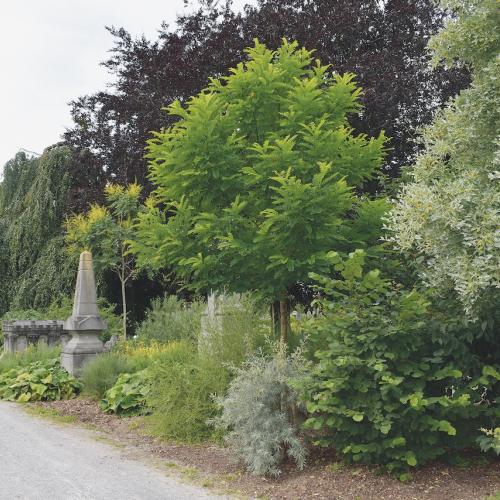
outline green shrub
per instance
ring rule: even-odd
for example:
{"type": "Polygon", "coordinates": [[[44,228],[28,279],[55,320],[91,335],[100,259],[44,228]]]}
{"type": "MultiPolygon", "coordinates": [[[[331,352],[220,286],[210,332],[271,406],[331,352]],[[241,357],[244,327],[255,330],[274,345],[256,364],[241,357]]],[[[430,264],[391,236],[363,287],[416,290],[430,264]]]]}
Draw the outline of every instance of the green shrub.
{"type": "Polygon", "coordinates": [[[164,343],[176,340],[187,340],[193,342],[197,341],[200,330],[201,313],[204,307],[202,303],[197,302],[189,303],[183,301],[174,296],[169,296],[162,299],[154,299],[144,321],[138,327],[136,333],[139,340],[144,342],[159,341],[164,343]]]}
{"type": "Polygon", "coordinates": [[[500,427],[496,427],[495,429],[481,429],[483,435],[478,437],[477,440],[480,447],[481,451],[486,452],[491,451],[500,456],[500,427]]]}
{"type": "Polygon", "coordinates": [[[59,357],[60,353],[60,347],[47,347],[42,345],[38,347],[30,346],[23,352],[11,353],[3,353],[0,359],[0,374],[9,370],[25,367],[37,361],[44,363],[50,361],[59,357]]]}
{"type": "Polygon", "coordinates": [[[81,377],[84,388],[84,392],[89,395],[96,398],[101,399],[107,390],[114,386],[119,376],[123,373],[130,373],[136,371],[137,365],[121,353],[111,352],[102,354],[96,357],[84,366],[81,377]]]}
{"type": "Polygon", "coordinates": [[[16,369],[12,369],[0,375],[0,398],[12,401],[24,402],[43,400],[51,400],[68,399],[75,396],[81,389],[81,383],[68,374],[60,365],[58,358],[46,361],[37,361],[32,363],[27,366],[16,369]]]}
{"type": "Polygon", "coordinates": [[[100,406],[106,412],[124,415],[144,414],[149,412],[146,402],[147,395],[150,391],[150,378],[147,369],[132,374],[124,373],[120,375],[113,386],[105,394],[100,406]]]}
{"type": "Polygon", "coordinates": [[[236,454],[246,465],[250,472],[260,475],[280,475],[279,465],[286,454],[295,461],[301,470],[305,464],[306,450],[298,437],[290,417],[297,404],[297,393],[290,385],[290,379],[298,377],[301,372],[301,364],[295,359],[286,357],[284,352],[278,352],[271,358],[253,357],[237,370],[236,376],[231,382],[226,396],[217,399],[223,413],[213,420],[215,427],[227,433],[226,440],[236,454]]]}
{"type": "Polygon", "coordinates": [[[309,332],[312,339],[320,339],[316,353],[317,364],[302,386],[310,417],[306,423],[308,428],[319,431],[319,444],[334,446],[349,461],[385,464],[389,470],[400,471],[475,445],[480,427],[491,427],[496,409],[493,403],[498,396],[500,366],[481,364],[471,348],[472,331],[460,329],[461,318],[446,317],[432,307],[426,297],[416,291],[405,291],[396,284],[384,281],[376,270],[363,274],[363,253],[355,251],[346,262],[336,258],[335,268],[342,279],[335,280],[315,275],[323,294],[334,299],[321,301],[323,315],[311,322],[309,332]]]}
{"type": "Polygon", "coordinates": [[[200,338],[199,343],[202,355],[207,356],[222,364],[228,364],[238,367],[249,357],[268,345],[267,341],[270,334],[271,319],[259,302],[249,294],[245,294],[240,297],[233,295],[226,296],[220,301],[215,320],[204,317],[204,333],[200,338]]]}
{"type": "Polygon", "coordinates": [[[216,416],[218,412],[217,406],[213,399],[213,395],[222,395],[227,387],[229,375],[226,369],[208,358],[200,357],[194,347],[185,342],[175,342],[169,351],[163,352],[151,367],[152,389],[147,400],[153,410],[151,418],[152,428],[154,433],[164,438],[188,442],[199,442],[212,439],[218,439],[221,435],[208,424],[207,420],[216,416]]]}

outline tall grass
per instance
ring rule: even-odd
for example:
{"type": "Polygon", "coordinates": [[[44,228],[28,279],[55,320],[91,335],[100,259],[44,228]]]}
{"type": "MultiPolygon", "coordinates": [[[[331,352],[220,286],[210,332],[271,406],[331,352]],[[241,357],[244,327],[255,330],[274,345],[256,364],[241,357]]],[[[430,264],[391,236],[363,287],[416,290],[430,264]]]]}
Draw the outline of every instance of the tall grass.
{"type": "Polygon", "coordinates": [[[166,439],[187,442],[198,442],[217,439],[221,434],[207,424],[207,420],[215,416],[218,410],[212,396],[224,394],[229,381],[229,376],[226,369],[213,360],[201,358],[194,347],[185,341],[172,343],[171,348],[160,355],[150,368],[152,384],[152,389],[148,398],[148,404],[154,409],[150,419],[152,432],[166,439]]]}
{"type": "Polygon", "coordinates": [[[82,372],[81,379],[84,386],[83,393],[89,396],[97,399],[101,399],[106,391],[114,385],[120,374],[125,373],[133,373],[146,367],[148,363],[146,359],[137,357],[135,358],[118,351],[114,352],[104,353],[94,358],[85,365],[82,372]]]}
{"type": "Polygon", "coordinates": [[[196,342],[200,331],[201,314],[204,307],[202,303],[198,302],[188,303],[181,300],[174,296],[169,296],[162,299],[154,299],[144,321],[139,326],[136,333],[139,340],[145,342],[159,341],[164,343],[176,340],[186,340],[192,342],[196,342]]]}
{"type": "Polygon", "coordinates": [[[12,353],[3,353],[0,357],[0,374],[14,368],[18,368],[27,366],[36,361],[45,361],[60,357],[60,347],[48,347],[41,345],[37,347],[30,346],[24,352],[12,353]]]}
{"type": "Polygon", "coordinates": [[[269,314],[263,306],[252,295],[246,294],[240,297],[234,296],[226,296],[218,309],[216,318],[207,318],[205,322],[205,329],[199,340],[200,352],[202,356],[216,360],[221,365],[232,365],[238,367],[247,359],[260,349],[264,349],[268,344],[268,340],[271,333],[271,322],[269,314]]]}

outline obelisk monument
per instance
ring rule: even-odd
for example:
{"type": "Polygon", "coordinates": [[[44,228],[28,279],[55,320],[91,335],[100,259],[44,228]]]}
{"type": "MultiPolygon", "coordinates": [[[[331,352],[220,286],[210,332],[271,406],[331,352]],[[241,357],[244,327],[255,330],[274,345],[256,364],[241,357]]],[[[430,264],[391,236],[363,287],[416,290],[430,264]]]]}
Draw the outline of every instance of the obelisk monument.
{"type": "Polygon", "coordinates": [[[100,333],[107,327],[99,315],[97,304],[97,295],[93,267],[92,256],[90,252],[81,252],[72,314],[66,321],[63,328],[72,336],[61,351],[61,364],[71,374],[76,376],[80,375],[83,365],[103,351],[103,343],[99,338],[100,333]]]}

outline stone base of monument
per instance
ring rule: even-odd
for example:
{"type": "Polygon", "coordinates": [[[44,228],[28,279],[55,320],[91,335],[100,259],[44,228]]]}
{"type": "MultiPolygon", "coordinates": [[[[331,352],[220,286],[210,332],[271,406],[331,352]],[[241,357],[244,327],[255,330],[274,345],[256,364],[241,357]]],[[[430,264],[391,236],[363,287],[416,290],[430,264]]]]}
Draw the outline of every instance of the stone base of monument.
{"type": "Polygon", "coordinates": [[[75,376],[81,375],[84,365],[104,351],[104,344],[98,337],[101,331],[87,331],[85,332],[71,332],[72,336],[71,340],[63,347],[61,354],[61,365],[71,374],[75,376]]]}

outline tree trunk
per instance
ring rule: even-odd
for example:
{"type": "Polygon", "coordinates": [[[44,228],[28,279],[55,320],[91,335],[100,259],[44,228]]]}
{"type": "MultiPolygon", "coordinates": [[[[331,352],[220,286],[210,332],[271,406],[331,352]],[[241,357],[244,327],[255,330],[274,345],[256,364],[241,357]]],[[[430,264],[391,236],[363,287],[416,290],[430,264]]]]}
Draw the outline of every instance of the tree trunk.
{"type": "Polygon", "coordinates": [[[279,301],[273,301],[270,307],[271,309],[271,330],[272,334],[276,337],[280,337],[280,305],[279,301]]]}
{"type": "Polygon", "coordinates": [[[280,306],[280,339],[282,343],[286,346],[288,345],[289,327],[289,303],[288,299],[284,293],[280,298],[279,304],[280,306]]]}
{"type": "Polygon", "coordinates": [[[123,313],[122,318],[123,340],[126,341],[127,337],[127,313],[126,292],[126,284],[125,279],[120,279],[121,283],[122,303],[122,307],[123,313]]]}

